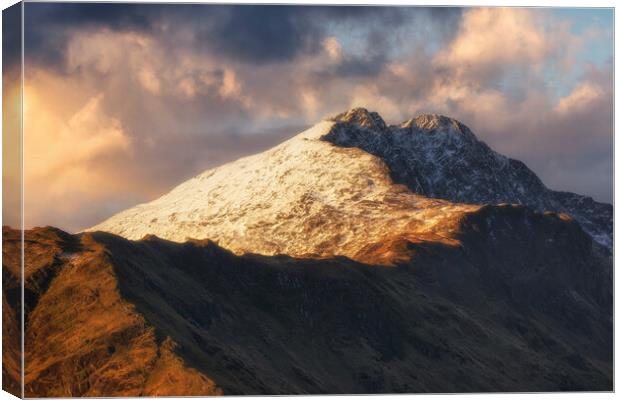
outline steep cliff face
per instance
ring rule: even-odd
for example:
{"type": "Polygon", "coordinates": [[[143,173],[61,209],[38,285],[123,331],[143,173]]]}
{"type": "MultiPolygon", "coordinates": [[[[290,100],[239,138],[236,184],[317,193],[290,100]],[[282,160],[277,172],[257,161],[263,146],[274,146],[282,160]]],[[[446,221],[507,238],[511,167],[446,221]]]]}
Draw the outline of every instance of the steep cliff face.
{"type": "Polygon", "coordinates": [[[537,214],[524,207],[488,206],[455,221],[454,233],[440,241],[415,235],[394,235],[360,249],[357,262],[343,257],[298,259],[287,256],[236,255],[207,240],[180,244],[150,237],[134,242],[108,233],[90,233],[74,236],[49,228],[26,232],[27,242],[38,249],[30,262],[41,278],[27,277],[26,393],[31,396],[184,394],[258,394],[598,390],[612,390],[611,262],[573,220],[558,214],[537,214]]]}

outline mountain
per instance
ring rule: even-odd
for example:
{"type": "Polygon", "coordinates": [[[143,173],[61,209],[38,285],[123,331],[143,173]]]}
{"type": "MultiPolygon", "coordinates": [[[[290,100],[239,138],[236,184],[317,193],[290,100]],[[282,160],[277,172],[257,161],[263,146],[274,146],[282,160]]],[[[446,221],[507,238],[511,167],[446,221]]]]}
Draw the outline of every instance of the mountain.
{"type": "MultiPolygon", "coordinates": [[[[234,254],[207,240],[176,243],[150,236],[135,242],[104,232],[71,235],[53,228],[38,228],[25,232],[26,271],[25,280],[25,394],[31,397],[171,395],[364,393],[612,390],[613,362],[611,258],[572,220],[559,214],[537,214],[523,206],[485,206],[459,220],[453,234],[440,242],[392,235],[363,251],[368,264],[342,257],[314,258],[234,254]],[[393,266],[382,265],[388,253],[393,266]]],[[[18,276],[20,231],[3,229],[4,336],[18,325],[19,287],[18,276]]],[[[4,388],[9,385],[19,349],[5,349],[4,388]]]]}
{"type": "Polygon", "coordinates": [[[387,126],[378,114],[362,109],[354,109],[319,124],[266,152],[209,170],[185,182],[158,199],[122,212],[89,230],[104,230],[134,240],[149,234],[180,242],[189,238],[210,239],[237,253],[286,254],[294,256],[318,255],[322,256],[343,255],[359,260],[357,253],[363,247],[379,241],[388,233],[445,236],[452,228],[452,221],[487,204],[522,204],[540,212],[550,211],[566,213],[575,219],[597,242],[611,249],[613,206],[596,202],[588,197],[550,190],[522,162],[510,159],[493,151],[460,122],[443,116],[424,115],[395,126],[387,126]]]}
{"type": "Polygon", "coordinates": [[[387,127],[379,115],[363,109],[355,109],[334,117],[337,124],[323,139],[338,146],[359,148],[380,158],[389,168],[393,181],[406,185],[411,191],[428,197],[446,199],[454,202],[474,204],[497,204],[506,203],[526,205],[540,212],[551,211],[567,213],[574,217],[595,240],[606,247],[611,248],[613,231],[613,210],[612,205],[596,202],[592,198],[571,193],[549,190],[523,162],[500,155],[478,140],[468,127],[453,119],[438,115],[422,115],[396,126],[387,127]]]}
{"type": "MultiPolygon", "coordinates": [[[[396,126],[387,126],[378,114],[356,108],[322,122],[270,150],[207,171],[183,183],[157,200],[124,211],[85,232],[73,235],[52,227],[37,228],[24,232],[25,392],[29,397],[173,395],[543,391],[573,390],[608,391],[613,389],[612,207],[582,196],[548,190],[524,164],[495,153],[458,121],[434,115],[422,116],[396,126]]],[[[4,227],[3,238],[3,388],[16,393],[19,387],[20,280],[21,232],[4,227]]]]}

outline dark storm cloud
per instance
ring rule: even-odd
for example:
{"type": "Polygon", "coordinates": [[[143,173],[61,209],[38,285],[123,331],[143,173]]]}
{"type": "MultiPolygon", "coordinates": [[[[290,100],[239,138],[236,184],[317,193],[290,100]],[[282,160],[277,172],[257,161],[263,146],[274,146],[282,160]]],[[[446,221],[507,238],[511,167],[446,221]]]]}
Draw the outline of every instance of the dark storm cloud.
{"type": "Polygon", "coordinates": [[[26,9],[28,29],[47,28],[57,26],[64,26],[79,27],[88,25],[105,26],[116,29],[145,29],[150,27],[154,16],[165,10],[166,5],[153,7],[148,5],[140,4],[89,3],[26,3],[26,9]]]}
{"type": "Polygon", "coordinates": [[[462,7],[429,7],[424,9],[428,14],[430,19],[435,22],[435,27],[438,28],[445,40],[451,40],[458,31],[461,25],[463,12],[466,9],[462,7]]]}
{"type": "Polygon", "coordinates": [[[78,30],[106,27],[110,29],[117,30],[147,31],[152,29],[152,24],[165,8],[165,6],[152,7],[145,4],[80,3],[26,3],[25,8],[25,56],[31,61],[45,64],[51,67],[61,68],[64,60],[67,43],[72,33],[78,30]]]}
{"type": "Polygon", "coordinates": [[[374,54],[370,56],[358,56],[348,57],[336,66],[334,73],[335,76],[353,78],[360,77],[362,78],[375,76],[379,74],[387,61],[387,58],[385,54],[374,54]]]}
{"type": "MultiPolygon", "coordinates": [[[[326,27],[330,24],[347,24],[378,27],[384,37],[393,34],[396,28],[415,20],[438,26],[440,31],[456,32],[461,12],[460,8],[447,8],[348,6],[224,5],[184,5],[85,3],[28,3],[26,7],[26,55],[33,60],[57,66],[62,66],[67,42],[73,32],[97,28],[106,28],[116,31],[138,31],[160,36],[165,40],[166,32],[161,31],[162,23],[168,23],[173,27],[189,27],[194,36],[193,43],[181,43],[193,47],[195,51],[207,51],[232,60],[250,63],[290,62],[301,54],[312,54],[319,50],[326,35],[326,27]]],[[[369,61],[349,60],[348,64],[353,68],[352,73],[369,73],[380,68],[372,64],[382,60],[380,56],[376,56],[369,61]]]]}
{"type": "Polygon", "coordinates": [[[360,54],[356,53],[345,55],[342,61],[337,64],[333,72],[333,77],[352,78],[360,78],[370,77],[378,75],[389,60],[390,43],[389,42],[389,34],[377,27],[375,27],[367,36],[365,46],[364,44],[365,51],[360,54]]]}
{"type": "Polygon", "coordinates": [[[12,69],[14,65],[21,63],[21,25],[22,21],[21,14],[21,3],[18,3],[2,11],[2,20],[3,24],[2,31],[2,45],[3,67],[5,71],[12,69]]]}
{"type": "Polygon", "coordinates": [[[322,36],[321,28],[314,23],[308,15],[299,11],[299,7],[283,6],[243,6],[220,11],[222,18],[218,18],[210,27],[201,33],[199,40],[211,46],[215,52],[238,60],[250,62],[258,62],[287,61],[295,58],[299,53],[316,51],[319,47],[322,36]]]}
{"type": "Polygon", "coordinates": [[[368,32],[363,51],[346,55],[343,59],[332,71],[327,71],[335,78],[368,78],[379,75],[390,60],[401,48],[408,48],[415,37],[422,37],[428,46],[433,45],[438,46],[452,39],[459,29],[462,15],[462,8],[432,7],[411,7],[409,8],[386,8],[386,14],[381,18],[370,18],[364,22],[364,27],[368,32]]]}
{"type": "Polygon", "coordinates": [[[326,26],[331,23],[378,24],[393,29],[408,21],[408,15],[416,10],[412,8],[376,7],[336,6],[272,6],[241,6],[213,8],[213,15],[217,15],[198,38],[218,53],[240,61],[262,63],[291,61],[301,54],[314,53],[319,50],[326,35],[326,26]]]}

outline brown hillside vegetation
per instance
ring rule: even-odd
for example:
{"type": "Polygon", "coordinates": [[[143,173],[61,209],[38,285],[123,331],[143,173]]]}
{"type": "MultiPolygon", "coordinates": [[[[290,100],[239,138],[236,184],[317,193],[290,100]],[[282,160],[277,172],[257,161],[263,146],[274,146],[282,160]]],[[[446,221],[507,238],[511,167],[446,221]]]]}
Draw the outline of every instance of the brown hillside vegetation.
{"type": "MultiPolygon", "coordinates": [[[[304,259],[282,256],[236,255],[207,240],[172,243],[152,236],[136,242],[103,232],[70,235],[53,228],[38,228],[26,232],[26,296],[25,381],[26,396],[94,396],[259,394],[612,390],[612,312],[611,257],[569,218],[558,214],[537,214],[522,206],[487,206],[462,217],[453,236],[439,239],[412,235],[398,235],[361,249],[355,261],[343,257],[304,259]]],[[[4,279],[15,279],[14,247],[4,246],[4,279]]],[[[7,298],[3,318],[14,318],[16,305],[7,298]]],[[[18,232],[4,228],[5,241],[18,241],[18,232]]]]}
{"type": "MultiPolygon", "coordinates": [[[[132,304],[123,299],[118,289],[117,276],[108,260],[105,248],[88,236],[78,238],[52,228],[28,230],[25,247],[27,253],[25,269],[26,330],[25,347],[25,396],[79,396],[198,395],[211,395],[222,393],[211,380],[197,371],[187,367],[174,353],[176,345],[169,337],[157,339],[154,330],[132,304]]],[[[18,231],[4,229],[5,241],[19,241],[18,231]]],[[[5,307],[5,316],[14,311],[9,307],[5,307]]],[[[14,265],[6,270],[14,271],[14,265]]]]}
{"type": "Polygon", "coordinates": [[[16,396],[21,397],[21,321],[20,317],[21,311],[21,283],[19,279],[21,262],[21,248],[20,232],[3,229],[3,235],[2,246],[3,250],[2,283],[2,360],[2,389],[16,396]]]}

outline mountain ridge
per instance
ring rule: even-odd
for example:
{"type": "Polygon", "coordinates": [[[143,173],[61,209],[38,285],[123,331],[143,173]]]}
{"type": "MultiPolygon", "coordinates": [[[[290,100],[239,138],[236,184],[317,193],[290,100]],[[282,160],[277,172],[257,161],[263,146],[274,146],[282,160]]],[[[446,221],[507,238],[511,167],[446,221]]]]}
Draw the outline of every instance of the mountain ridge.
{"type": "MultiPolygon", "coordinates": [[[[486,206],[464,216],[449,238],[396,235],[364,248],[366,264],[345,257],[303,258],[251,254],[237,255],[208,240],[194,240],[179,244],[151,236],[135,242],[103,231],[70,235],[54,228],[38,228],[24,232],[29,274],[25,277],[26,395],[35,397],[172,395],[471,392],[500,391],[612,390],[612,261],[574,221],[563,214],[540,214],[522,206],[486,206]]],[[[3,260],[8,264],[2,281],[9,293],[19,287],[19,279],[10,271],[18,271],[20,231],[3,228],[3,260]]],[[[14,297],[4,295],[4,334],[17,324],[11,311],[20,306],[14,297]]]]}
{"type": "Polygon", "coordinates": [[[471,204],[499,204],[503,203],[524,204],[540,212],[549,211],[563,212],[574,216],[597,242],[610,249],[613,242],[613,206],[598,202],[589,197],[567,192],[551,190],[522,162],[499,154],[477,138],[467,126],[452,118],[436,114],[424,114],[394,126],[387,127],[383,121],[371,125],[368,121],[381,117],[361,107],[336,116],[332,119],[338,123],[323,139],[340,146],[348,146],[360,148],[382,159],[388,166],[395,182],[404,184],[414,192],[430,197],[471,204]]]}

